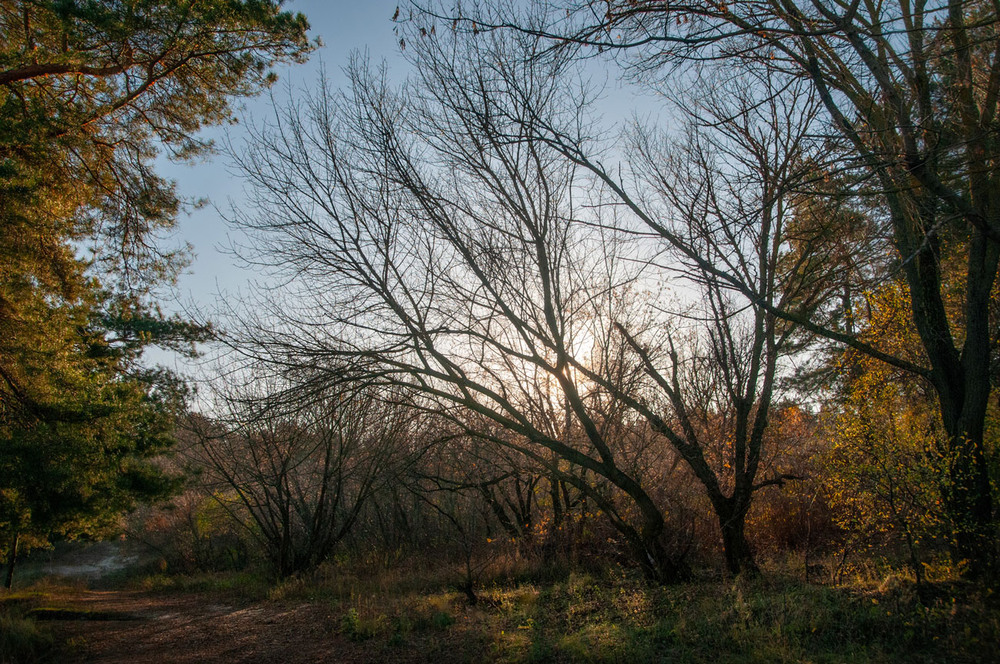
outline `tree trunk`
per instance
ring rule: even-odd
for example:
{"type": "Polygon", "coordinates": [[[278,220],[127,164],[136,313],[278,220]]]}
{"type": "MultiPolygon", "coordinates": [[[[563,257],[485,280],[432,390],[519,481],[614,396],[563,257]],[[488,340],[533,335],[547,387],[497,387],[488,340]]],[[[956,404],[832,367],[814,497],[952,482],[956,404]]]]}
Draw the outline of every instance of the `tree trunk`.
{"type": "Polygon", "coordinates": [[[6,572],[5,587],[7,589],[11,589],[17,555],[17,551],[19,543],[19,533],[15,532],[13,536],[8,557],[7,574],[6,572]]]}
{"type": "Polygon", "coordinates": [[[964,310],[964,338],[959,348],[952,334],[943,296],[940,239],[932,237],[913,236],[908,220],[894,220],[897,247],[902,255],[915,257],[903,263],[909,289],[913,319],[931,367],[930,380],[937,394],[943,426],[948,436],[945,451],[948,475],[943,492],[945,508],[954,528],[953,559],[965,565],[965,575],[975,578],[988,573],[995,564],[995,541],[992,514],[992,492],[984,450],[984,427],[991,387],[990,371],[995,335],[990,319],[991,297],[995,283],[1000,247],[980,231],[973,231],[969,238],[964,310]]]}
{"type": "Polygon", "coordinates": [[[668,554],[658,539],[643,538],[642,542],[635,548],[635,555],[646,578],[657,583],[668,585],[677,583],[690,579],[690,570],[684,561],[668,554]]]}
{"type": "Polygon", "coordinates": [[[948,478],[944,493],[945,506],[953,525],[955,535],[953,559],[965,565],[965,574],[971,578],[979,578],[995,567],[995,543],[991,489],[987,465],[983,451],[983,430],[952,433],[948,449],[948,478]]]}
{"type": "Polygon", "coordinates": [[[725,558],[728,572],[734,576],[741,574],[755,576],[759,574],[759,568],[755,561],[752,549],[745,535],[745,520],[749,505],[749,501],[744,505],[737,507],[728,506],[722,509],[716,509],[722,535],[725,558]]]}
{"type": "Polygon", "coordinates": [[[936,365],[933,383],[938,395],[943,425],[948,437],[945,450],[948,475],[943,492],[944,504],[954,529],[953,559],[965,565],[966,576],[979,578],[994,568],[996,560],[992,491],[985,451],[985,423],[991,386],[989,368],[993,350],[984,303],[983,310],[975,315],[967,311],[967,334],[958,365],[940,362],[936,365]]]}

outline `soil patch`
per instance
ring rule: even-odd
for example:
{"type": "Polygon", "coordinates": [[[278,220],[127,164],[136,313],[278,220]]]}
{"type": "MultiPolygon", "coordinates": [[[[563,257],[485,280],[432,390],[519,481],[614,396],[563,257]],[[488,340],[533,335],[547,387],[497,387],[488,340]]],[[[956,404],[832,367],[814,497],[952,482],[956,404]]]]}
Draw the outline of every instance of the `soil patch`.
{"type": "Polygon", "coordinates": [[[347,661],[336,656],[341,638],[335,633],[333,617],[316,605],[282,605],[273,603],[245,606],[220,601],[219,597],[195,594],[169,594],[123,591],[85,591],[60,601],[60,608],[37,611],[36,617],[49,612],[49,626],[58,639],[67,643],[68,654],[62,661],[101,664],[131,664],[135,662],[180,663],[196,662],[301,663],[347,661]]]}
{"type": "Polygon", "coordinates": [[[143,620],[145,616],[127,613],[104,611],[87,611],[67,609],[45,608],[37,608],[28,612],[27,616],[39,621],[54,621],[77,620],[102,621],[125,620],[143,620]]]}

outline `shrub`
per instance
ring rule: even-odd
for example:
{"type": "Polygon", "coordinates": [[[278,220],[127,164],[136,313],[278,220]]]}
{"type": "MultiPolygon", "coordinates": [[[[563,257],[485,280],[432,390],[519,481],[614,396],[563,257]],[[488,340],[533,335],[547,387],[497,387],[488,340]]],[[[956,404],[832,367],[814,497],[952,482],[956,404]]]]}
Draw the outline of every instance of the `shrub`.
{"type": "Polygon", "coordinates": [[[23,616],[17,610],[0,609],[0,664],[30,664],[49,660],[54,650],[54,639],[50,633],[40,628],[34,620],[23,616]]]}

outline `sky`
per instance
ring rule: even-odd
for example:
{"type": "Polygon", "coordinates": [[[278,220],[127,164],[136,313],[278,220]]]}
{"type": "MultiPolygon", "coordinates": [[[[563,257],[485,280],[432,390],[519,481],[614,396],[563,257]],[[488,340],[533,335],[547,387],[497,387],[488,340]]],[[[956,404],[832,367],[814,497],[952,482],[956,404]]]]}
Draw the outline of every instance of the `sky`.
{"type": "MultiPolygon", "coordinates": [[[[229,253],[230,231],[225,220],[227,211],[240,206],[244,200],[242,181],[232,173],[226,155],[221,152],[193,164],[171,162],[163,157],[158,164],[159,173],[177,182],[179,196],[185,199],[208,201],[202,208],[181,214],[174,232],[164,243],[168,248],[190,243],[193,250],[192,263],[180,278],[175,292],[167,295],[161,303],[165,311],[200,320],[216,318],[213,313],[252,289],[258,275],[240,268],[237,260],[229,253]]],[[[277,68],[278,81],[269,94],[238,102],[235,108],[240,124],[210,129],[202,135],[221,144],[228,141],[238,148],[247,135],[247,126],[253,120],[265,120],[273,111],[272,93],[278,104],[292,92],[315,85],[322,67],[333,88],[344,87],[348,82],[342,71],[353,52],[366,51],[372,62],[386,61],[392,77],[402,80],[407,75],[408,65],[402,57],[392,18],[398,6],[406,7],[406,0],[367,0],[360,2],[341,0],[294,0],[285,4],[287,9],[304,13],[311,24],[310,36],[323,44],[305,64],[277,68]]],[[[146,354],[147,363],[164,365],[189,376],[200,373],[197,366],[173,354],[153,349],[146,354]]],[[[635,107],[636,97],[619,83],[608,81],[616,91],[605,99],[620,117],[635,107]]]]}
{"type": "MultiPolygon", "coordinates": [[[[176,296],[164,306],[172,311],[211,309],[216,300],[247,286],[255,276],[238,268],[233,257],[227,253],[229,231],[223,217],[232,204],[239,205],[242,198],[242,183],[230,171],[225,155],[220,153],[206,158],[194,164],[174,163],[164,159],[157,165],[161,174],[176,181],[179,193],[184,199],[208,200],[202,208],[180,215],[175,232],[165,241],[168,246],[190,243],[194,251],[194,260],[179,282],[176,296]]],[[[322,40],[323,46],[315,51],[307,63],[277,68],[278,82],[271,91],[279,101],[286,96],[288,85],[294,90],[308,87],[317,80],[320,68],[324,66],[334,88],[347,83],[341,71],[353,51],[367,50],[373,61],[386,60],[389,66],[402,73],[403,67],[391,19],[399,0],[368,0],[361,2],[338,0],[296,0],[286,4],[286,8],[306,15],[311,25],[310,36],[322,40]]],[[[221,144],[226,137],[237,146],[246,135],[246,127],[250,118],[264,119],[272,110],[271,94],[265,93],[259,97],[238,102],[236,115],[241,121],[237,125],[210,129],[202,135],[221,144]]]]}

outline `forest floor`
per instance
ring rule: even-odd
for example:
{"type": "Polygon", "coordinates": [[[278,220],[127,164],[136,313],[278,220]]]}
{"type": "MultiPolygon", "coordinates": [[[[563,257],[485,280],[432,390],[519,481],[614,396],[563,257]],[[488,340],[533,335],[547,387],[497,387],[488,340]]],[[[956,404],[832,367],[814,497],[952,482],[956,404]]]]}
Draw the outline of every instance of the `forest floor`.
{"type": "Polygon", "coordinates": [[[136,662],[181,663],[221,662],[295,663],[339,661],[329,655],[337,650],[338,637],[327,628],[331,616],[321,607],[302,603],[295,605],[249,604],[213,593],[160,593],[144,591],[100,590],[66,590],[49,595],[44,608],[33,610],[35,618],[46,623],[58,642],[66,644],[58,661],[103,664],[131,664],[136,662]]]}
{"type": "Polygon", "coordinates": [[[140,590],[96,590],[62,582],[43,583],[33,590],[16,594],[13,601],[22,605],[25,615],[54,638],[52,650],[32,660],[62,664],[132,664],[139,662],[174,664],[213,662],[267,664],[394,662],[466,662],[482,658],[479,639],[454,625],[455,617],[450,614],[442,628],[431,635],[414,635],[405,644],[399,639],[379,639],[357,620],[353,624],[344,613],[328,602],[249,599],[238,591],[140,590]]]}
{"type": "Polygon", "coordinates": [[[454,571],[427,563],[385,567],[329,564],[312,575],[276,584],[254,574],[152,575],[101,580],[39,577],[0,597],[0,632],[30,631],[45,646],[32,650],[0,635],[0,661],[111,664],[139,662],[346,663],[377,662],[700,662],[715,664],[754,662],[1000,662],[1000,603],[991,591],[952,579],[938,580],[926,587],[922,601],[904,577],[887,569],[869,569],[839,583],[807,583],[781,566],[754,580],[710,578],[670,587],[651,586],[622,569],[554,571],[480,580],[475,606],[458,590],[454,571]]]}

